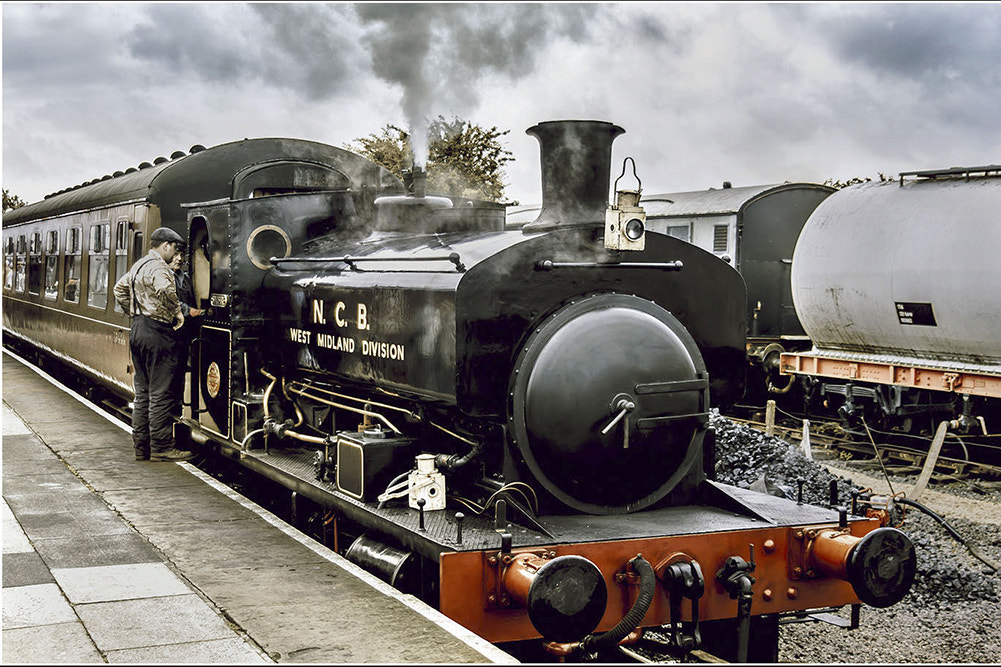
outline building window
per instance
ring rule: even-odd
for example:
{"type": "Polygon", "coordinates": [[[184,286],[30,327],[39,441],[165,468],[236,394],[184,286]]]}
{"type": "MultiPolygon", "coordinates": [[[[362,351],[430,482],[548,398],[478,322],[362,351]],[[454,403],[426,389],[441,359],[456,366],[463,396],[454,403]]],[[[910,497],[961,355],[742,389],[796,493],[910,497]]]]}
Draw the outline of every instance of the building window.
{"type": "Polygon", "coordinates": [[[90,227],[89,252],[89,277],[87,302],[89,306],[105,309],[107,305],[108,297],[110,249],[110,223],[103,223],[90,227]]]}
{"type": "Polygon", "coordinates": [[[58,297],[59,279],[59,235],[58,230],[51,230],[46,233],[45,254],[45,269],[44,296],[49,299],[55,299],[58,297]]]}
{"type": "Polygon", "coordinates": [[[64,277],[64,300],[73,303],[79,302],[79,283],[81,272],[81,230],[78,226],[67,230],[65,250],[64,277]]]}
{"type": "Polygon", "coordinates": [[[729,225],[714,225],[713,250],[714,253],[725,253],[728,249],[728,239],[729,225]]]}

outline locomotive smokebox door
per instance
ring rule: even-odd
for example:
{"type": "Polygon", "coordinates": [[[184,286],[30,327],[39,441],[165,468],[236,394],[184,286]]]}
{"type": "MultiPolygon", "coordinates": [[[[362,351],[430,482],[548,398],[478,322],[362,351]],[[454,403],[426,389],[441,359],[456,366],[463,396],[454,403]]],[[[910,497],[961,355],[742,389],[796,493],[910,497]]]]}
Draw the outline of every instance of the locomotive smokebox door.
{"type": "Polygon", "coordinates": [[[700,461],[707,416],[708,381],[701,355],[691,336],[672,315],[652,302],[629,295],[602,294],[575,301],[556,312],[529,338],[518,360],[511,388],[511,431],[520,456],[541,486],[568,507],[592,514],[625,514],[653,505],[673,490],[700,461]]]}

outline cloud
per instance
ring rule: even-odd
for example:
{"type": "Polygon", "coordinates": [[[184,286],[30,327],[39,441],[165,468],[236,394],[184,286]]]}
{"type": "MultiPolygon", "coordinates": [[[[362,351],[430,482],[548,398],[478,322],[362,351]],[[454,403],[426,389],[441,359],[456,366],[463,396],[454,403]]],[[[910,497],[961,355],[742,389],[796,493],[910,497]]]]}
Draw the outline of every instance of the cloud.
{"type": "Polygon", "coordinates": [[[1001,4],[743,3],[445,3],[441,4],[239,3],[8,3],[3,6],[3,185],[27,200],[198,143],[209,145],[251,136],[293,136],[341,145],[391,124],[416,126],[422,119],[454,114],[502,130],[516,161],[507,165],[510,197],[527,203],[540,197],[538,143],[523,130],[541,121],[565,118],[608,120],[627,129],[613,146],[614,172],[625,155],[634,156],[644,186],[662,191],[705,188],[729,179],[735,185],[867,176],[904,170],[997,162],[1001,147],[1001,4]]]}

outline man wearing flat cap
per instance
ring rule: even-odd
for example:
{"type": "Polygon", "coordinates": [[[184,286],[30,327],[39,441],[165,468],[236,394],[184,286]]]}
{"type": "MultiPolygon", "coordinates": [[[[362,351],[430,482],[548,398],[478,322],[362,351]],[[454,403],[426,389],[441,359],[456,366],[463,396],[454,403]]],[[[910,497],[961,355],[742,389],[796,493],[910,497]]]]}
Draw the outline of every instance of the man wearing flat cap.
{"type": "Polygon", "coordinates": [[[150,235],[151,251],[134,264],[130,271],[119,279],[114,288],[115,301],[132,317],[129,340],[134,372],[135,397],[132,415],[133,438],[136,460],[149,460],[155,462],[185,461],[193,457],[193,453],[175,448],[173,438],[173,404],[172,383],[177,367],[181,362],[184,343],[177,332],[184,320],[175,285],[174,274],[169,265],[184,243],[180,235],[167,227],[159,227],[150,235]]]}

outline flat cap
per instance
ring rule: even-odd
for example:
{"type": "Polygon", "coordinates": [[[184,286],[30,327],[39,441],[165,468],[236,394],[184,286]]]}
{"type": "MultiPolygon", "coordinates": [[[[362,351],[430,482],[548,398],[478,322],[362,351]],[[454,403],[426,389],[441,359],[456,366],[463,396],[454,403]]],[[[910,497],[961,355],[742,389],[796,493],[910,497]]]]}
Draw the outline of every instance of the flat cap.
{"type": "Polygon", "coordinates": [[[180,244],[184,244],[184,241],[180,235],[170,228],[164,227],[160,227],[153,231],[150,237],[152,243],[155,245],[165,242],[171,242],[180,244]]]}

